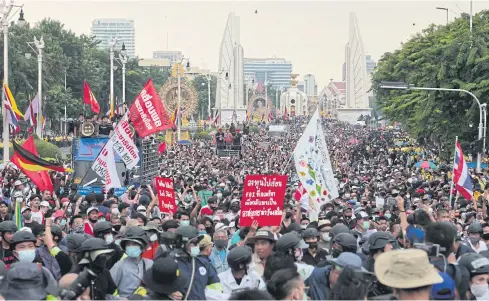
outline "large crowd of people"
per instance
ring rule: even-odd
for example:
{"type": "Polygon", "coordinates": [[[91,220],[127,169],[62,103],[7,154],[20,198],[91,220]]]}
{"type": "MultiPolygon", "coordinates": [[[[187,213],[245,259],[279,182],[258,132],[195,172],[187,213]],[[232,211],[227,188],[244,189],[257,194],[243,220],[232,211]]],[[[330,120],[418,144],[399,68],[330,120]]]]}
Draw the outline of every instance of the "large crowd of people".
{"type": "Polygon", "coordinates": [[[451,188],[452,172],[449,160],[442,160],[436,150],[423,148],[397,128],[373,129],[329,119],[322,121],[339,196],[332,201],[322,205],[316,221],[310,218],[306,206],[295,196],[300,184],[291,156],[308,120],[302,116],[287,119],[287,132],[272,135],[262,126],[260,132],[238,131],[240,138],[239,156],[218,157],[217,146],[208,140],[186,145],[171,146],[162,154],[160,176],[173,178],[178,211],[170,214],[159,208],[155,188],[152,184],[128,188],[123,195],[117,197],[112,189],[105,194],[80,195],[64,174],[53,173],[54,191],[37,191],[19,171],[9,165],[2,172],[2,200],[0,204],[0,296],[6,300],[78,299],[83,300],[125,299],[134,300],[357,300],[365,299],[434,300],[489,300],[489,219],[487,215],[489,192],[487,173],[469,170],[475,196],[468,200],[451,188]],[[245,176],[254,174],[288,174],[281,225],[254,224],[248,227],[240,226],[240,209],[245,176]],[[20,226],[14,213],[16,207],[21,209],[20,226]],[[419,164],[429,160],[428,166],[419,164]]]}

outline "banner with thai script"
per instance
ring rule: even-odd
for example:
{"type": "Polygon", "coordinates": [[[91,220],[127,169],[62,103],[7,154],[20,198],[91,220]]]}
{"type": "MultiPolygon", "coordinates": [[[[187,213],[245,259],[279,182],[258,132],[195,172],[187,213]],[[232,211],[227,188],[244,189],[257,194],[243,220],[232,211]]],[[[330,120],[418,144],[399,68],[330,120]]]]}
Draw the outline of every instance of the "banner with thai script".
{"type": "Polygon", "coordinates": [[[114,157],[113,145],[111,140],[109,140],[99,154],[93,164],[91,168],[93,170],[105,181],[105,187],[107,190],[113,187],[115,188],[122,186],[118,177],[114,157]]]}
{"type": "Polygon", "coordinates": [[[140,93],[136,98],[130,108],[129,112],[132,123],[140,137],[144,137],[160,131],[168,129],[172,127],[169,114],[164,108],[160,98],[154,87],[151,79],[149,79],[140,93]]]}
{"type": "MultiPolygon", "coordinates": [[[[74,155],[75,161],[88,161],[93,162],[96,158],[101,150],[109,139],[110,138],[105,137],[101,138],[86,138],[74,139],[73,142],[75,144],[74,151],[74,155]]],[[[121,162],[121,158],[115,153],[115,162],[121,162]]]]}
{"type": "Polygon", "coordinates": [[[155,185],[157,193],[160,212],[168,213],[172,216],[177,210],[173,181],[171,178],[159,177],[155,177],[155,185]]]}
{"type": "Polygon", "coordinates": [[[136,166],[140,159],[139,156],[139,151],[132,138],[133,135],[128,121],[128,117],[126,113],[116,126],[113,134],[111,138],[113,145],[114,150],[120,157],[124,162],[127,169],[131,169],[136,166]]]}
{"type": "Polygon", "coordinates": [[[247,175],[245,179],[243,194],[241,202],[241,207],[239,223],[241,227],[251,226],[252,222],[256,220],[259,226],[280,226],[282,219],[282,213],[285,193],[287,182],[287,175],[247,175]]]}

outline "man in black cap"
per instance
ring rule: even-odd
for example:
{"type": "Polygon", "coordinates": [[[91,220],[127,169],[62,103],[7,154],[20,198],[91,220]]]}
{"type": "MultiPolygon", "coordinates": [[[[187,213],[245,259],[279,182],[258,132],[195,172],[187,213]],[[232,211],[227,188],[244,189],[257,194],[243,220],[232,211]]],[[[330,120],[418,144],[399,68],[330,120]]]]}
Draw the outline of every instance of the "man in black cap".
{"type": "Polygon", "coordinates": [[[183,293],[188,280],[180,273],[177,262],[173,259],[169,257],[164,258],[157,258],[151,268],[145,272],[143,281],[148,290],[147,299],[150,300],[182,300],[184,296],[183,293]]]}

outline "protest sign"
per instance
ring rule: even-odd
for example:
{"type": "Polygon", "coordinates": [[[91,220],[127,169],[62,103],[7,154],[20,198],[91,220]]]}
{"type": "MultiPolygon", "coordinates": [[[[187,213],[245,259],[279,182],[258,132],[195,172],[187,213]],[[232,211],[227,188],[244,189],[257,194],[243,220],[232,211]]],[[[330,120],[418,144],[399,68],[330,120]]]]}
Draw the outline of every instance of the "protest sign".
{"type": "Polygon", "coordinates": [[[172,215],[176,212],[176,208],[177,208],[176,204],[174,188],[173,184],[173,180],[170,178],[159,177],[155,177],[155,185],[157,193],[158,201],[158,205],[161,212],[168,213],[172,215]]]}
{"type": "Polygon", "coordinates": [[[282,219],[282,212],[286,187],[287,181],[287,175],[247,175],[245,179],[242,199],[241,204],[240,220],[239,221],[240,227],[250,226],[255,219],[260,226],[279,226],[282,219]]]}

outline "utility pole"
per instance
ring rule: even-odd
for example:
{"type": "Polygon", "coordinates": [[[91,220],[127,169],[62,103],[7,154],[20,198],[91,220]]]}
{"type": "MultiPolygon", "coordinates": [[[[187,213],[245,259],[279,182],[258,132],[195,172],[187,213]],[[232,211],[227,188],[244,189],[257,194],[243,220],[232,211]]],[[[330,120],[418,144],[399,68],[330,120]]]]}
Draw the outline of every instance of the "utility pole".
{"type": "Polygon", "coordinates": [[[42,35],[39,41],[35,36],[34,39],[34,43],[38,51],[38,57],[37,55],[38,63],[38,94],[39,106],[38,108],[36,133],[39,138],[42,139],[42,127],[43,115],[42,117],[43,111],[42,106],[43,102],[42,95],[42,58],[44,46],[44,41],[42,35]]]}

